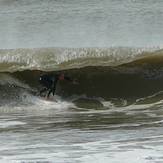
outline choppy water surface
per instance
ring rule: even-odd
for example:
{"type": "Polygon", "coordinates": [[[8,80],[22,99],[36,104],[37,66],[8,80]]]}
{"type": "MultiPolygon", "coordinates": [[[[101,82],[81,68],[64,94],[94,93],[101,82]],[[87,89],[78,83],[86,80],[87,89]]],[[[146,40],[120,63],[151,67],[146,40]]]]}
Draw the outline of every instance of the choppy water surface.
{"type": "Polygon", "coordinates": [[[58,163],[94,162],[107,163],[163,163],[163,157],[163,56],[162,44],[163,42],[163,23],[162,19],[163,15],[163,0],[122,0],[48,0],[0,0],[0,120],[0,162],[33,163],[37,162],[58,163]],[[62,71],[71,77],[76,79],[80,83],[74,86],[70,83],[62,82],[58,83],[56,93],[57,102],[53,99],[49,101],[37,96],[40,86],[38,82],[39,75],[45,73],[56,73],[56,71],[62,71]]]}
{"type": "Polygon", "coordinates": [[[41,0],[0,0],[0,24],[2,24],[0,27],[0,48],[41,47],[99,47],[122,46],[141,47],[148,46],[158,46],[162,45],[163,39],[162,37],[163,33],[163,24],[162,20],[163,14],[162,8],[163,4],[163,0],[150,0],[146,1],[138,0],[98,0],[49,0],[45,1],[41,0]]]}
{"type": "Polygon", "coordinates": [[[127,107],[124,100],[120,107],[116,107],[114,103],[101,101],[101,104],[93,102],[89,99],[89,107],[87,102],[83,103],[82,107],[78,107],[71,102],[70,100],[66,102],[59,99],[58,103],[50,101],[46,101],[41,98],[37,98],[25,93],[21,100],[29,104],[24,105],[16,104],[10,104],[14,107],[8,106],[2,106],[0,109],[0,157],[1,162],[34,162],[38,161],[45,162],[112,162],[118,162],[122,160],[125,162],[162,162],[163,144],[163,115],[162,100],[152,104],[141,104],[138,102],[127,107]]]}

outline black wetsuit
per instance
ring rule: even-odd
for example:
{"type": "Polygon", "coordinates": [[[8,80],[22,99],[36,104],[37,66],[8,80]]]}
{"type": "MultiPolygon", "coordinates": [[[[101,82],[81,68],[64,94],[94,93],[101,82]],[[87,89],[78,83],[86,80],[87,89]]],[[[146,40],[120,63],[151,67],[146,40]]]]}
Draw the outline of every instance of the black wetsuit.
{"type": "MultiPolygon", "coordinates": [[[[39,79],[39,82],[45,87],[40,91],[40,95],[44,92],[48,91],[47,96],[48,98],[52,92],[53,96],[54,96],[56,88],[57,83],[59,79],[60,74],[59,76],[59,74],[53,75],[55,74],[43,74],[45,75],[41,75],[39,79]]],[[[64,80],[72,81],[69,77],[65,77],[64,75],[64,80]]]]}

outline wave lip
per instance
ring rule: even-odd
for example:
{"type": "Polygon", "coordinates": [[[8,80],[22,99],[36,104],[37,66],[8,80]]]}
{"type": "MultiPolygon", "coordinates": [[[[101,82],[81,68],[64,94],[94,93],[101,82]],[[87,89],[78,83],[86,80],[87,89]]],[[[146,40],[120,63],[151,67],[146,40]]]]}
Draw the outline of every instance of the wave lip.
{"type": "Polygon", "coordinates": [[[160,56],[163,52],[159,47],[153,48],[139,48],[117,47],[112,47],[110,48],[45,48],[23,49],[1,49],[0,52],[0,72],[11,72],[27,70],[34,70],[51,71],[68,69],[85,67],[90,66],[116,66],[130,62],[132,62],[145,57],[149,57],[155,55],[157,55],[159,49],[160,56]]]}

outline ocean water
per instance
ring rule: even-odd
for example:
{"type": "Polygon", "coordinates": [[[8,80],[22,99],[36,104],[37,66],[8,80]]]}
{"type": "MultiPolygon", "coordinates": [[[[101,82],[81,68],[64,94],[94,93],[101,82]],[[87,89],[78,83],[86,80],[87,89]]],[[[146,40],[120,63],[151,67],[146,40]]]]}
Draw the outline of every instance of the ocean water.
{"type": "Polygon", "coordinates": [[[0,3],[1,10],[0,11],[0,32],[1,36],[0,41],[0,48],[5,48],[50,47],[99,47],[122,46],[141,47],[148,46],[158,46],[162,45],[163,24],[162,20],[163,14],[162,8],[163,4],[162,0],[153,1],[153,0],[144,1],[138,0],[128,0],[124,1],[120,0],[100,0],[102,1],[94,0],[49,0],[45,1],[41,0],[1,0],[0,3]]]}
{"type": "Polygon", "coordinates": [[[16,163],[33,163],[37,162],[44,163],[74,163],[78,162],[87,163],[93,162],[98,163],[118,163],[122,162],[127,163],[159,163],[163,162],[163,51],[162,47],[163,43],[163,24],[162,20],[163,16],[163,1],[159,0],[156,1],[152,0],[145,1],[141,0],[100,0],[102,1],[93,0],[0,0],[0,120],[0,162],[5,163],[11,162],[16,163]],[[56,73],[61,71],[78,81],[78,84],[74,85],[65,81],[59,82],[57,86],[56,95],[47,100],[37,95],[41,87],[38,81],[40,75],[47,73],[56,73]]]}

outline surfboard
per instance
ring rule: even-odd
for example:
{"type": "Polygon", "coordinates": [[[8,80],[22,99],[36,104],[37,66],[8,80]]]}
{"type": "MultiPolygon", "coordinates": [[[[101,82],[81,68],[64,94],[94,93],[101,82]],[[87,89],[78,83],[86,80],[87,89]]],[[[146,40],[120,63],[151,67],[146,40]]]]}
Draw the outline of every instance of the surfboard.
{"type": "Polygon", "coordinates": [[[39,97],[43,100],[49,102],[59,102],[60,101],[59,97],[55,96],[50,96],[49,98],[45,97],[39,97]]]}

